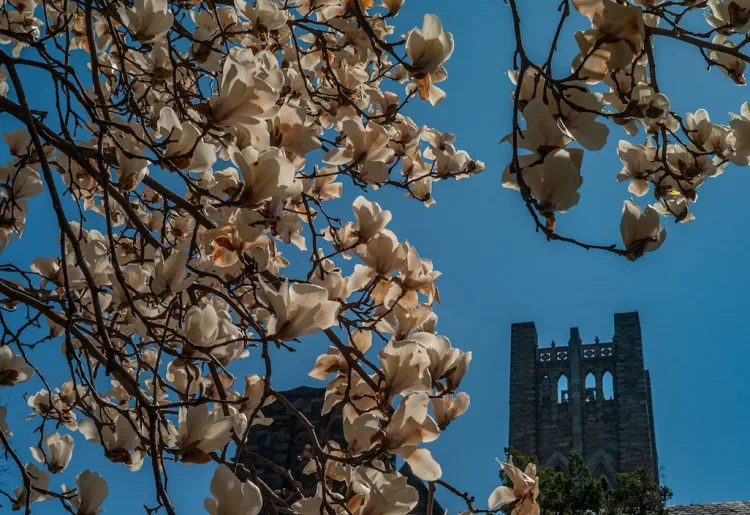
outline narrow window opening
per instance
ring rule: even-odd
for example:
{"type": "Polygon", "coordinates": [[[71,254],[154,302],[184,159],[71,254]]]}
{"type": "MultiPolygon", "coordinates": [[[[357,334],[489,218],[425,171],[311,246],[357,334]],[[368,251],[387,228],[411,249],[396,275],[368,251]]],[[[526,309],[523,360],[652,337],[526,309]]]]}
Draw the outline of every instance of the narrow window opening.
{"type": "Polygon", "coordinates": [[[560,404],[568,402],[568,381],[567,376],[561,375],[558,381],[558,403],[560,404]]]}
{"type": "Polygon", "coordinates": [[[614,387],[613,376],[608,370],[603,376],[603,394],[605,400],[610,400],[614,399],[614,387]]]}

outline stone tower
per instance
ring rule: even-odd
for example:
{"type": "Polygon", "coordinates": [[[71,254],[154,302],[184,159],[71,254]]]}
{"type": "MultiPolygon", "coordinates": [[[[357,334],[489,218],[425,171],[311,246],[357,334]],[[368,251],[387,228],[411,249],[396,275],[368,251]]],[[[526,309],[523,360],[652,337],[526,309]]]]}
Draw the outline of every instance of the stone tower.
{"type": "Polygon", "coordinates": [[[650,379],[648,371],[644,369],[640,323],[637,312],[614,314],[615,330],[612,342],[583,344],[577,328],[571,328],[567,346],[553,344],[539,349],[536,329],[533,322],[512,324],[511,334],[510,417],[509,445],[530,456],[535,455],[543,467],[551,466],[566,471],[568,453],[573,449],[583,456],[594,477],[611,486],[615,485],[616,474],[647,466],[658,479],[658,461],[656,449],[650,379]]]}

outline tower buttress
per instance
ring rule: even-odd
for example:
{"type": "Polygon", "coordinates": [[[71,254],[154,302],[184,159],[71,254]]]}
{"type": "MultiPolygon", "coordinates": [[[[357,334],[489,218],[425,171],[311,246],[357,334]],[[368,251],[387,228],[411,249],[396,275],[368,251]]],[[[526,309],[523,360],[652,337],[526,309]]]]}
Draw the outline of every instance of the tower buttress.
{"type": "Polygon", "coordinates": [[[537,455],[537,408],[538,404],[537,393],[537,358],[538,338],[536,328],[533,322],[511,324],[510,394],[509,439],[510,444],[528,456],[537,455]]]}
{"type": "Polygon", "coordinates": [[[615,334],[614,338],[616,367],[615,384],[615,397],[617,405],[619,424],[620,467],[622,471],[629,472],[644,466],[650,469],[656,478],[658,474],[655,452],[655,446],[652,440],[654,434],[651,410],[650,382],[644,369],[643,349],[639,317],[637,312],[615,314],[615,334]]]}
{"type": "Polygon", "coordinates": [[[570,328],[570,338],[568,346],[568,358],[570,366],[569,393],[570,411],[572,434],[572,446],[579,454],[583,455],[583,435],[582,408],[584,400],[585,388],[582,384],[583,380],[581,371],[582,351],[582,343],[578,328],[570,328]]]}

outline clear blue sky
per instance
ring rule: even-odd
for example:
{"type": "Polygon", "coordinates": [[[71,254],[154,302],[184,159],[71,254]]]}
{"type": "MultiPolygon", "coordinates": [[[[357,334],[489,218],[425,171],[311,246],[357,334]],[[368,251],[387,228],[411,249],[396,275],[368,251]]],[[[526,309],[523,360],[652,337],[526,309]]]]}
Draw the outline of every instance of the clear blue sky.
{"type": "MultiPolygon", "coordinates": [[[[463,386],[472,397],[471,409],[429,447],[444,468],[444,479],[476,496],[480,508],[497,482],[496,456],[501,456],[508,435],[508,384],[510,323],[534,320],[542,343],[567,341],[569,327],[578,326],[585,342],[612,337],[614,312],[640,311],[646,367],[651,371],[658,454],[676,503],[750,500],[747,464],[750,460],[750,382],[747,371],[750,353],[745,322],[750,302],[747,295],[747,193],[750,189],[750,171],[735,167],[700,188],[695,221],[685,226],[670,224],[668,240],[660,250],[635,263],[604,253],[589,252],[559,243],[547,243],[534,229],[517,194],[500,187],[500,172],[510,158],[510,148],[497,143],[510,130],[511,86],[505,71],[511,67],[513,40],[509,9],[499,0],[468,2],[411,0],[396,20],[400,33],[420,24],[425,9],[438,15],[456,39],[456,49],[447,66],[450,78],[440,85],[449,96],[437,109],[424,103],[409,110],[416,122],[457,134],[457,145],[487,164],[487,171],[473,179],[435,185],[436,205],[428,209],[395,193],[379,192],[373,197],[395,213],[392,228],[444,273],[438,282],[443,303],[435,309],[440,316],[439,331],[452,339],[454,346],[473,351],[474,358],[463,386]]],[[[559,231],[599,244],[619,243],[619,223],[622,201],[628,197],[627,186],[614,180],[621,166],[614,149],[622,133],[615,128],[604,151],[585,154],[581,204],[557,220],[559,231]]],[[[727,122],[729,111],[737,112],[748,94],[715,70],[707,73],[698,53],[659,39],[656,53],[660,85],[680,114],[705,106],[715,121],[727,122]]],[[[103,459],[100,449],[75,436],[78,447],[62,481],[72,485],[74,475],[87,467],[100,471],[113,488],[104,506],[110,514],[141,512],[143,504],[154,506],[149,466],[136,475],[103,459]]],[[[51,210],[36,199],[32,204],[26,237],[6,249],[0,260],[25,261],[41,253],[52,256],[57,249],[51,210]]],[[[558,0],[520,1],[529,53],[543,59],[556,22],[558,0]]],[[[211,467],[178,467],[170,478],[170,491],[180,513],[200,513],[212,471],[211,467]]],[[[313,359],[327,348],[325,342],[315,338],[299,346],[299,353],[276,362],[275,387],[282,389],[304,384],[321,385],[305,376],[313,359]]],[[[15,443],[26,460],[32,459],[26,449],[39,435],[24,435],[34,424],[22,421],[28,412],[16,389],[6,394],[15,443]]],[[[571,31],[565,31],[557,73],[565,73],[574,51],[571,31]]],[[[31,86],[33,107],[49,107],[49,88],[31,86]]],[[[463,508],[458,499],[438,490],[439,501],[453,514],[463,508]]],[[[40,357],[42,365],[60,361],[59,348],[54,343],[45,349],[53,358],[40,357]]],[[[59,505],[49,502],[38,505],[40,513],[60,513],[59,505]]],[[[258,372],[258,356],[254,353],[241,367],[258,372]]],[[[584,27],[584,20],[574,12],[567,28],[584,27]]],[[[9,487],[16,486],[16,476],[0,478],[9,487]]],[[[29,394],[38,391],[38,381],[26,384],[29,394]]],[[[14,128],[3,118],[2,129],[14,128]]],[[[341,213],[350,212],[342,200],[341,213]]]]}

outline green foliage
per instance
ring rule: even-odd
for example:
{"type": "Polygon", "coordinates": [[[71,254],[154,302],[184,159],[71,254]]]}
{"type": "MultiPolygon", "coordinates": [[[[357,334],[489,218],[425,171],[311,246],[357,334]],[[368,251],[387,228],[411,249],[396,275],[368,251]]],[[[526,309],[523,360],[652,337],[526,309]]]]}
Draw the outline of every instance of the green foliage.
{"type": "MultiPolygon", "coordinates": [[[[536,456],[528,457],[513,447],[505,449],[506,455],[511,456],[515,465],[523,471],[529,462],[536,464],[540,487],[539,501],[543,515],[666,515],[665,504],[673,495],[668,487],[660,485],[644,467],[634,472],[617,476],[617,489],[605,490],[600,482],[593,478],[582,456],[573,450],[568,457],[568,474],[549,468],[539,469],[536,456]]],[[[512,482],[501,469],[500,478],[503,484],[512,488],[512,482]]]]}
{"type": "Polygon", "coordinates": [[[644,467],[632,473],[617,475],[618,487],[608,495],[606,503],[606,515],[667,515],[665,507],[667,502],[673,495],[671,489],[666,486],[661,486],[644,467]]]}

